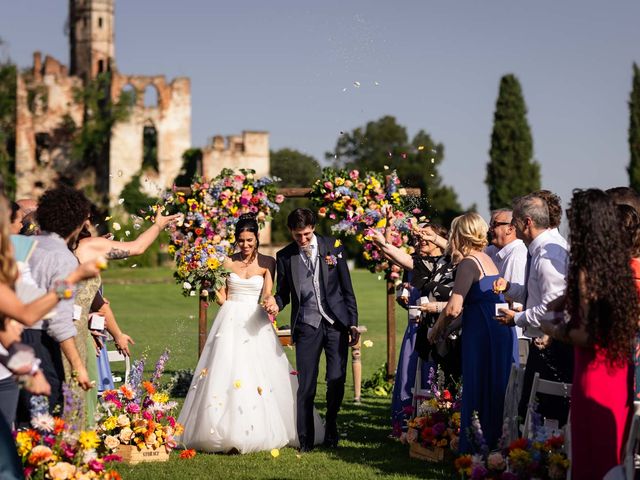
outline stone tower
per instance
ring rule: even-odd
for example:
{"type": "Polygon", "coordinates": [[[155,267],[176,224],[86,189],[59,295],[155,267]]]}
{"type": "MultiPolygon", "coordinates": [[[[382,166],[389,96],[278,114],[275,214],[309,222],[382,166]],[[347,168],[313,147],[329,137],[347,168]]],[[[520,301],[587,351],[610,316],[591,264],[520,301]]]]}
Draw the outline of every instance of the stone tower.
{"type": "Polygon", "coordinates": [[[99,73],[115,71],[114,28],[114,0],[69,0],[69,26],[70,48],[70,74],[81,77],[86,81],[95,78],[99,73]]]}

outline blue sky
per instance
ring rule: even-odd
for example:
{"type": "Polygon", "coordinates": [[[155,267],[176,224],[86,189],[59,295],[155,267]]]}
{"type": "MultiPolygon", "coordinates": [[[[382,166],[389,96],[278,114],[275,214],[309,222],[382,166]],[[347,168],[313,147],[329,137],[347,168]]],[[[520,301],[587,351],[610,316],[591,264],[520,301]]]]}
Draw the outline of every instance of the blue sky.
{"type": "MultiPolygon", "coordinates": [[[[500,76],[514,72],[522,83],[534,140],[535,158],[541,163],[543,186],[559,193],[566,202],[574,187],[609,187],[626,183],[628,110],[632,63],[640,60],[640,1],[546,0],[420,1],[235,1],[231,2],[147,0],[116,0],[116,62],[123,73],[190,76],[192,84],[192,144],[202,147],[211,135],[238,133],[243,130],[269,130],[272,148],[293,147],[324,161],[324,152],[333,148],[339,133],[391,113],[412,134],[423,128],[446,147],[441,171],[446,182],[455,188],[463,205],[478,204],[483,215],[487,213],[487,191],[484,181],[494,111],[500,76]]],[[[9,44],[5,50],[20,66],[29,66],[35,49],[68,63],[68,45],[62,29],[67,15],[67,0],[3,0],[0,18],[0,36],[9,44]]]]}

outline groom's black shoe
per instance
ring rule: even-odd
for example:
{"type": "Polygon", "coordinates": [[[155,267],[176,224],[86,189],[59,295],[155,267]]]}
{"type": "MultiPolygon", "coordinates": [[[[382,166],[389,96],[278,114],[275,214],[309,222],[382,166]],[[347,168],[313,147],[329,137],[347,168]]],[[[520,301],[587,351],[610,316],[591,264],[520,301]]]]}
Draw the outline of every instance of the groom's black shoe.
{"type": "Polygon", "coordinates": [[[299,451],[301,453],[311,452],[313,449],[314,448],[313,445],[307,445],[305,444],[300,446],[299,451]]]}
{"type": "Polygon", "coordinates": [[[338,439],[339,441],[337,427],[335,424],[326,424],[325,427],[325,435],[323,445],[328,448],[336,448],[338,445],[338,439]]]}

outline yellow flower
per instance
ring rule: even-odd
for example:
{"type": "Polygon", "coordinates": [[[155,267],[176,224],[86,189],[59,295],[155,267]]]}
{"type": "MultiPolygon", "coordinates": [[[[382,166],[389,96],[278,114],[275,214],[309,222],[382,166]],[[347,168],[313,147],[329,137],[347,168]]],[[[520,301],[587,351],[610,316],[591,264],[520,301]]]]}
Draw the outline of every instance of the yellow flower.
{"type": "Polygon", "coordinates": [[[78,441],[82,447],[86,450],[94,449],[97,448],[100,443],[100,439],[95,431],[81,431],[78,441]]]}
{"type": "Polygon", "coordinates": [[[337,239],[336,240],[334,243],[334,248],[337,248],[341,246],[342,244],[341,240],[337,239]]]}
{"type": "Polygon", "coordinates": [[[362,253],[363,256],[365,260],[369,261],[372,258],[370,253],[365,251],[365,252],[362,253]]]}
{"type": "Polygon", "coordinates": [[[175,254],[175,247],[172,245],[171,244],[168,248],[168,254],[173,255],[175,254]]]}
{"type": "Polygon", "coordinates": [[[117,425],[117,417],[113,416],[109,417],[103,422],[102,426],[106,431],[114,429],[117,425]]]}
{"type": "Polygon", "coordinates": [[[386,218],[383,218],[379,220],[376,225],[376,228],[382,228],[386,227],[386,218]]]}
{"type": "Polygon", "coordinates": [[[167,403],[169,399],[169,397],[167,393],[159,393],[159,392],[152,395],[151,398],[155,403],[167,403]]]}
{"type": "Polygon", "coordinates": [[[336,177],[334,181],[335,185],[338,186],[344,185],[345,181],[345,179],[341,177],[336,177]]]}
{"type": "Polygon", "coordinates": [[[32,439],[28,434],[28,433],[23,431],[19,431],[16,436],[16,441],[18,448],[18,454],[22,457],[27,453],[33,448],[33,444],[32,439]]]}
{"type": "Polygon", "coordinates": [[[211,257],[207,259],[207,267],[211,270],[215,270],[220,267],[220,263],[218,259],[214,257],[211,257]]]}

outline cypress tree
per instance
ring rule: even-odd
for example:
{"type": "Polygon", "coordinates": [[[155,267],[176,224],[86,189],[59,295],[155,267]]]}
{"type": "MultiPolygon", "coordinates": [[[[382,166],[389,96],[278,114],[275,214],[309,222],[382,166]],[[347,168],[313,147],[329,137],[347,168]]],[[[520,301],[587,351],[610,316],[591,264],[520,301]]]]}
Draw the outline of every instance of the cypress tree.
{"type": "Polygon", "coordinates": [[[487,166],[487,175],[485,181],[489,190],[489,202],[491,210],[510,206],[513,198],[540,189],[540,166],[533,158],[533,144],[531,132],[526,116],[527,110],[519,81],[512,73],[502,77],[494,115],[494,125],[491,139],[490,160],[487,166]]]}
{"type": "Polygon", "coordinates": [[[629,186],[640,192],[640,70],[634,61],[633,68],[633,72],[632,89],[630,94],[629,107],[630,119],[629,123],[628,138],[630,153],[630,162],[627,169],[629,176],[629,186]]]}

